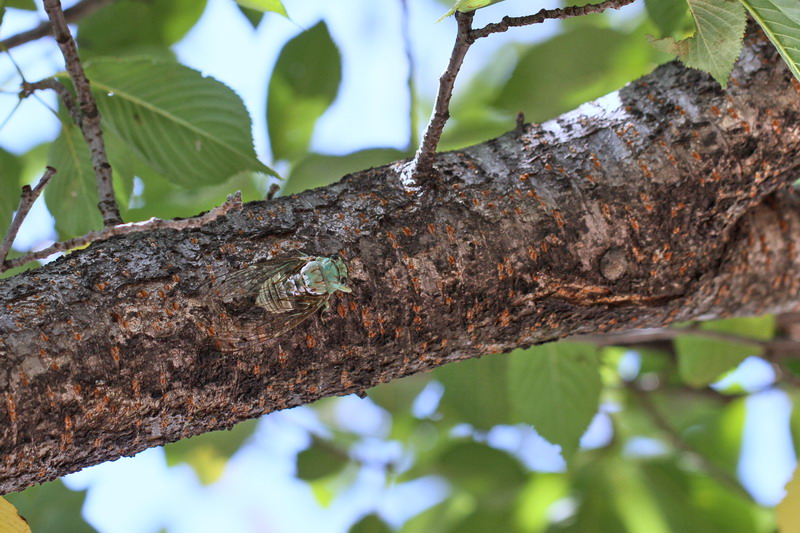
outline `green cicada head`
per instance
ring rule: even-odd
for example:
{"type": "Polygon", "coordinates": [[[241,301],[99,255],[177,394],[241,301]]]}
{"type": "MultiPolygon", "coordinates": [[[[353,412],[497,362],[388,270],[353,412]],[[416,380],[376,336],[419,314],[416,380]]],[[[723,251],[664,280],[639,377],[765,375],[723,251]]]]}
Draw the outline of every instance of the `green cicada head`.
{"type": "Polygon", "coordinates": [[[347,267],[339,255],[332,258],[324,257],[317,257],[316,260],[320,265],[326,289],[329,294],[333,294],[337,290],[348,293],[352,292],[352,289],[346,285],[347,281],[348,273],[347,267]]]}

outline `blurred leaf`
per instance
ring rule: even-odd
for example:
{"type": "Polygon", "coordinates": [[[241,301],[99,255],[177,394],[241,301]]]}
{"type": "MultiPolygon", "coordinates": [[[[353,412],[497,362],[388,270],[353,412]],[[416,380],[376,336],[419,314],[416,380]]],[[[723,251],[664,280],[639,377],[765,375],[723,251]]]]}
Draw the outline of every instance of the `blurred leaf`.
{"type": "Polygon", "coordinates": [[[341,61],[339,52],[323,21],[289,41],[280,53],[269,83],[267,109],[269,135],[274,159],[297,160],[305,154],[310,143],[316,121],[335,99],[341,79],[341,61]]]}
{"type": "Polygon", "coordinates": [[[449,531],[454,523],[459,521],[474,509],[474,498],[465,492],[457,492],[452,494],[442,502],[407,520],[400,529],[400,533],[425,533],[449,531]]]}
{"type": "Polygon", "coordinates": [[[12,8],[34,11],[37,9],[34,0],[5,0],[5,7],[12,8]]]}
{"type": "Polygon", "coordinates": [[[516,68],[493,104],[496,108],[505,110],[513,115],[523,111],[528,122],[542,122],[574,108],[583,103],[607,94],[619,88],[629,81],[650,71],[656,62],[666,57],[658,55],[642,38],[642,34],[648,29],[644,26],[629,34],[605,28],[582,25],[568,30],[547,41],[529,48],[522,54],[516,68]]]}
{"type": "Polygon", "coordinates": [[[370,514],[363,518],[349,529],[349,533],[391,533],[393,530],[378,516],[374,514],[370,514]]]}
{"type": "Polygon", "coordinates": [[[678,357],[679,372],[682,380],[689,385],[695,387],[703,387],[717,380],[725,372],[735,367],[750,355],[762,355],[764,348],[754,345],[701,337],[694,335],[682,335],[673,340],[678,357]]]}
{"type": "Polygon", "coordinates": [[[216,431],[207,433],[165,445],[164,450],[168,466],[174,466],[181,463],[189,464],[194,470],[202,484],[207,485],[215,482],[222,476],[227,462],[230,458],[252,434],[257,424],[257,420],[249,420],[233,426],[230,430],[216,431]]]}
{"type": "Polygon", "coordinates": [[[237,4],[238,9],[245,17],[254,29],[257,29],[264,16],[264,12],[257,10],[248,8],[237,4]]]}
{"type": "Polygon", "coordinates": [[[800,81],[800,4],[795,0],[741,0],[753,17],[757,21],[783,58],[796,78],[800,81]]]}
{"type": "MultiPolygon", "coordinates": [[[[686,441],[702,455],[735,478],[740,458],[747,410],[745,398],[739,398],[722,407],[708,410],[685,422],[687,427],[683,434],[686,441]]],[[[675,406],[668,398],[660,412],[667,412],[675,406]]]]}
{"type": "Polygon", "coordinates": [[[334,474],[342,470],[350,462],[347,454],[334,448],[332,443],[314,437],[310,447],[300,452],[297,457],[297,477],[305,481],[314,481],[334,474]]]}
{"type": "Polygon", "coordinates": [[[372,148],[355,152],[342,156],[324,155],[313,153],[309,154],[299,161],[293,168],[282,191],[282,195],[287,195],[331,184],[337,181],[347,174],[362,170],[387,164],[405,156],[403,152],[393,149],[372,148]]]}
{"type": "Polygon", "coordinates": [[[741,3],[733,0],[688,0],[689,8],[695,21],[696,29],[694,36],[680,41],[667,37],[658,40],[651,39],[652,44],[659,50],[676,55],[685,65],[710,73],[722,87],[726,86],[733,66],[741,51],[746,21],[746,15],[741,3]]]}
{"type": "Polygon", "coordinates": [[[155,54],[159,57],[171,56],[168,47],[181,39],[198,21],[206,6],[206,0],[118,0],[79,21],[77,39],[82,59],[102,55],[110,56],[155,54]]]}
{"type": "Polygon", "coordinates": [[[21,190],[20,180],[22,171],[22,163],[18,157],[4,150],[0,149],[0,241],[5,235],[6,231],[12,220],[13,213],[18,206],[21,190]]]}
{"type": "Polygon", "coordinates": [[[95,177],[90,160],[89,150],[78,127],[70,122],[64,122],[59,137],[51,144],[48,156],[48,164],[58,171],[43,192],[48,209],[56,221],[56,229],[62,238],[74,237],[102,227],[102,218],[97,207],[98,199],[95,177]]]}
{"type": "Polygon", "coordinates": [[[675,37],[693,33],[694,29],[694,24],[686,0],[645,0],[645,4],[648,14],[660,31],[660,37],[675,37]]]}
{"type": "Polygon", "coordinates": [[[240,172],[253,171],[275,174],[257,159],[253,146],[250,117],[240,98],[224,84],[181,65],[142,59],[97,59],[86,65],[86,72],[91,80],[106,127],[113,130],[141,160],[174,183],[185,186],[219,183],[240,172]]]}
{"type": "Polygon", "coordinates": [[[765,315],[754,317],[738,317],[700,323],[699,328],[705,331],[713,331],[759,340],[771,340],[775,337],[776,331],[776,322],[773,315],[765,315]]]}
{"type": "Polygon", "coordinates": [[[563,457],[568,461],[577,448],[579,441],[598,409],[600,392],[602,387],[599,370],[599,353],[594,345],[569,342],[557,342],[537,346],[511,356],[508,368],[509,392],[515,420],[533,425],[537,432],[551,443],[561,445],[563,457]]]}
{"type": "Polygon", "coordinates": [[[245,8],[263,12],[275,12],[287,17],[288,16],[282,3],[280,0],[235,0],[238,5],[245,8]]]}
{"type": "Polygon", "coordinates": [[[781,533],[791,533],[800,531],[800,476],[796,467],[791,480],[786,484],[786,495],[776,508],[776,517],[778,528],[781,533]]]}
{"type": "Polygon", "coordinates": [[[394,416],[409,411],[412,407],[415,400],[431,380],[431,374],[417,374],[387,383],[381,384],[368,390],[367,394],[376,404],[390,412],[394,416]]]}
{"type": "Polygon", "coordinates": [[[84,521],[81,514],[85,496],[85,491],[73,491],[67,488],[60,480],[57,480],[28,488],[22,492],[5,495],[5,498],[16,507],[21,515],[25,517],[32,531],[37,532],[57,532],[86,533],[96,531],[84,521]]]}
{"type": "MultiPolygon", "coordinates": [[[[483,533],[495,531],[506,533],[521,533],[521,531],[516,525],[513,520],[513,515],[508,508],[498,509],[488,509],[484,507],[479,507],[476,511],[470,514],[446,531],[449,533],[483,533]]],[[[513,502],[508,500],[505,507],[509,507],[513,502]]]]}
{"type": "Polygon", "coordinates": [[[0,532],[5,533],[30,533],[31,530],[26,520],[20,515],[15,507],[4,498],[0,496],[0,532]]]}
{"type": "Polygon", "coordinates": [[[508,357],[504,355],[491,355],[476,359],[472,359],[442,366],[432,371],[432,376],[444,385],[445,391],[440,404],[440,411],[444,413],[451,423],[468,423],[480,430],[487,430],[499,424],[512,423],[510,408],[507,392],[508,357]]]}
{"type": "Polygon", "coordinates": [[[494,504],[498,504],[503,501],[507,502],[518,492],[525,482],[527,475],[519,461],[507,453],[478,442],[461,440],[455,442],[441,454],[436,471],[452,483],[472,494],[494,504]]]}
{"type": "Polygon", "coordinates": [[[500,2],[504,0],[457,0],[456,4],[437,21],[438,22],[449,16],[453,15],[456,11],[463,12],[468,12],[500,2]]]}
{"type": "Polygon", "coordinates": [[[550,511],[552,504],[568,496],[570,488],[568,479],[562,474],[538,473],[530,477],[520,496],[516,512],[521,529],[525,531],[545,531],[547,525],[550,521],[550,511]]]}

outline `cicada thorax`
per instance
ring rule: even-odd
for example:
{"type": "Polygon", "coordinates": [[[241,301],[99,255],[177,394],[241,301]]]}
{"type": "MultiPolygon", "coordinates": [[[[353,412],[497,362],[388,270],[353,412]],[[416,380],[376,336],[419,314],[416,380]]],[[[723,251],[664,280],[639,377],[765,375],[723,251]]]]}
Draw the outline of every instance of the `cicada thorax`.
{"type": "Polygon", "coordinates": [[[303,267],[300,272],[285,278],[279,275],[275,275],[261,285],[255,304],[272,313],[286,313],[300,309],[308,308],[308,298],[325,298],[329,297],[326,285],[317,281],[322,275],[318,273],[320,269],[316,261],[312,261],[303,267]]]}

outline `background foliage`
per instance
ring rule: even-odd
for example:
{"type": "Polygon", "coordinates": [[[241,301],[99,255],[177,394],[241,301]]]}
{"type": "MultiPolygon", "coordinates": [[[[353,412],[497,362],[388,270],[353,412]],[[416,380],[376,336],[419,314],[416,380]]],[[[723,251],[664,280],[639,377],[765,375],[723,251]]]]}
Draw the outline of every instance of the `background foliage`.
{"type": "MultiPolygon", "coordinates": [[[[765,343],[788,332],[770,316],[685,325],[658,343],[633,348],[562,342],[445,366],[434,372],[373,388],[366,399],[335,399],[176,443],[147,453],[160,473],[145,484],[127,483],[122,467],[107,475],[78,474],[66,483],[89,490],[74,492],[58,480],[8,497],[36,531],[122,531],[303,530],[310,514],[314,531],[413,532],[770,532],[776,529],[775,492],[761,492],[740,465],[754,460],[744,443],[753,438],[752,419],[759,416],[755,399],[776,395],[786,403],[798,399],[794,365],[766,359],[765,343]],[[186,497],[167,511],[152,501],[178,485],[186,497]],[[286,491],[295,505],[272,504],[257,491],[286,491]],[[254,476],[268,468],[270,489],[242,477],[242,469],[254,476]],[[123,508],[142,514],[128,528],[123,508]],[[85,502],[91,526],[79,516],[85,502]],[[235,504],[222,495],[233,491],[235,504]]],[[[281,171],[283,195],[323,185],[354,171],[411,156],[431,103],[434,78],[421,76],[426,53],[446,56],[447,41],[437,50],[420,50],[412,44],[433,25],[447,3],[397,0],[393,20],[402,28],[403,5],[412,12],[407,39],[416,62],[402,85],[385,89],[385,105],[406,107],[406,123],[381,125],[408,131],[405,139],[390,146],[368,144],[342,154],[326,151],[313,141],[321,120],[340,97],[351,54],[366,53],[332,32],[320,3],[307,26],[292,22],[294,3],[275,0],[238,0],[236,7],[255,33],[283,23],[296,33],[282,43],[270,76],[263,80],[270,166],[265,165],[254,147],[250,114],[238,94],[224,84],[178,62],[173,48],[195,27],[208,6],[197,0],[119,0],[77,24],[78,43],[99,102],[118,195],[126,221],[191,215],[214,206],[237,188],[250,200],[262,197],[281,171]]],[[[543,121],[621,87],[677,54],[688,64],[707,70],[724,84],[740,44],[746,10],[761,22],[797,74],[800,12],[789,0],[649,0],[618,15],[594,15],[524,31],[541,37],[524,40],[504,36],[467,57],[475,66],[460,82],[441,148],[461,147],[509,131],[519,111],[530,121],[543,121]]],[[[81,134],[62,110],[52,109],[63,126],[54,142],[22,152],[0,149],[0,233],[8,226],[20,185],[32,181],[47,163],[60,172],[45,194],[59,240],[100,227],[93,176],[81,134]]],[[[800,417],[795,414],[775,423],[787,431],[771,434],[776,451],[793,445],[800,430],[800,417]]],[[[795,489],[777,516],[783,531],[799,530],[795,489]]],[[[508,1],[485,11],[489,21],[511,12],[530,13],[530,3],[508,1]]],[[[29,0],[4,0],[0,5],[7,18],[36,6],[29,0]]],[[[779,488],[791,475],[794,453],[776,468],[779,488]]],[[[10,75],[3,87],[13,91],[20,78],[10,75]]],[[[214,39],[225,39],[226,27],[216,27],[214,39]]]]}

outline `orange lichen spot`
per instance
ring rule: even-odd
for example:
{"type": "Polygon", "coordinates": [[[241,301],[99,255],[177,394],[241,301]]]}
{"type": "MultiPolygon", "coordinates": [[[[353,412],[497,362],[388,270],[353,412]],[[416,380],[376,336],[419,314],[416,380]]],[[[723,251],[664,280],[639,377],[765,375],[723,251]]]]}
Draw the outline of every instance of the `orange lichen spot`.
{"type": "Polygon", "coordinates": [[[311,335],[306,335],[306,346],[310,349],[311,349],[315,348],[317,343],[315,338],[311,335]]]}
{"type": "Polygon", "coordinates": [[[503,327],[508,327],[510,323],[510,318],[511,314],[509,310],[507,309],[502,312],[501,313],[498,320],[499,324],[503,327]]]}
{"type": "Polygon", "coordinates": [[[400,246],[397,241],[396,236],[393,232],[387,232],[387,237],[389,240],[393,249],[396,249],[400,247],[400,246]]]}
{"type": "Polygon", "coordinates": [[[639,196],[643,206],[647,212],[652,212],[654,209],[651,199],[646,193],[640,193],[640,195],[639,196]]]}
{"type": "Polygon", "coordinates": [[[158,291],[158,296],[163,299],[166,297],[165,292],[161,290],[158,291]]]}
{"type": "Polygon", "coordinates": [[[524,173],[519,176],[519,180],[522,181],[527,181],[529,178],[529,173],[524,173]]]}
{"type": "Polygon", "coordinates": [[[140,394],[140,382],[136,379],[135,378],[132,382],[132,387],[133,393],[135,398],[139,398],[140,394]]]}
{"type": "Polygon", "coordinates": [[[80,333],[76,333],[74,334],[74,338],[77,342],[78,341],[82,340],[82,335],[80,333]]]}
{"type": "Polygon", "coordinates": [[[5,398],[6,408],[9,414],[12,423],[16,424],[18,419],[16,409],[16,405],[11,395],[6,392],[5,398]]]}
{"type": "Polygon", "coordinates": [[[634,217],[629,217],[629,222],[633,230],[638,233],[640,229],[640,226],[638,220],[634,217]]]}
{"type": "Polygon", "coordinates": [[[196,237],[192,237],[191,239],[190,237],[190,243],[194,245],[198,244],[198,241],[196,237]]]}
{"type": "Polygon", "coordinates": [[[602,168],[602,165],[596,154],[593,151],[590,155],[590,159],[595,167],[599,169],[602,168]]]}
{"type": "Polygon", "coordinates": [[[473,333],[476,327],[474,324],[468,324],[467,328],[466,329],[468,333],[473,333]]]}
{"type": "Polygon", "coordinates": [[[712,105],[710,109],[711,109],[711,111],[715,116],[719,117],[721,114],[719,107],[715,105],[712,105]]]}
{"type": "Polygon", "coordinates": [[[100,282],[95,285],[95,286],[99,291],[103,291],[107,288],[108,284],[105,282],[100,282]]]}
{"type": "Polygon", "coordinates": [[[43,342],[47,342],[49,341],[49,337],[46,334],[42,333],[40,334],[40,338],[43,342]]]}
{"type": "Polygon", "coordinates": [[[149,293],[145,290],[140,290],[137,294],[138,297],[140,298],[144,298],[148,297],[149,293]]]}
{"type": "Polygon", "coordinates": [[[402,230],[403,234],[407,237],[411,237],[413,234],[412,230],[408,227],[403,227],[402,230]]]}
{"type": "Polygon", "coordinates": [[[546,163],[545,163],[544,167],[547,171],[551,171],[552,169],[552,165],[548,162],[546,163]]]}
{"type": "Polygon", "coordinates": [[[529,257],[532,261],[536,261],[538,258],[538,253],[534,247],[532,246],[528,246],[527,251],[529,257]]]}
{"type": "Polygon", "coordinates": [[[435,235],[436,233],[436,229],[434,224],[433,223],[429,223],[427,227],[428,232],[432,235],[435,235]]]}
{"type": "Polygon", "coordinates": [[[58,363],[54,362],[51,366],[52,369],[57,371],[61,367],[59,367],[58,363]]]}
{"type": "Polygon", "coordinates": [[[738,112],[733,108],[731,107],[730,106],[727,110],[729,115],[733,118],[738,120],[739,118],[738,112]]]}
{"type": "Polygon", "coordinates": [[[181,277],[177,274],[173,274],[172,276],[172,280],[176,283],[180,282],[181,281],[181,277]]]}
{"type": "Polygon", "coordinates": [[[80,384],[75,384],[73,388],[75,393],[78,395],[80,395],[82,390],[82,388],[80,384]]]}
{"type": "Polygon", "coordinates": [[[180,304],[177,302],[173,302],[172,305],[173,310],[177,311],[178,310],[180,309],[180,304]]]}
{"type": "Polygon", "coordinates": [[[653,175],[648,166],[643,162],[639,162],[639,166],[643,173],[647,178],[651,178],[654,176],[653,175]]]}
{"type": "Polygon", "coordinates": [[[341,303],[337,305],[337,312],[340,317],[343,318],[345,317],[347,313],[347,308],[341,303]]]}
{"type": "Polygon", "coordinates": [[[565,221],[562,214],[559,210],[555,209],[554,209],[552,213],[553,216],[557,224],[562,229],[565,225],[565,221]]]}

